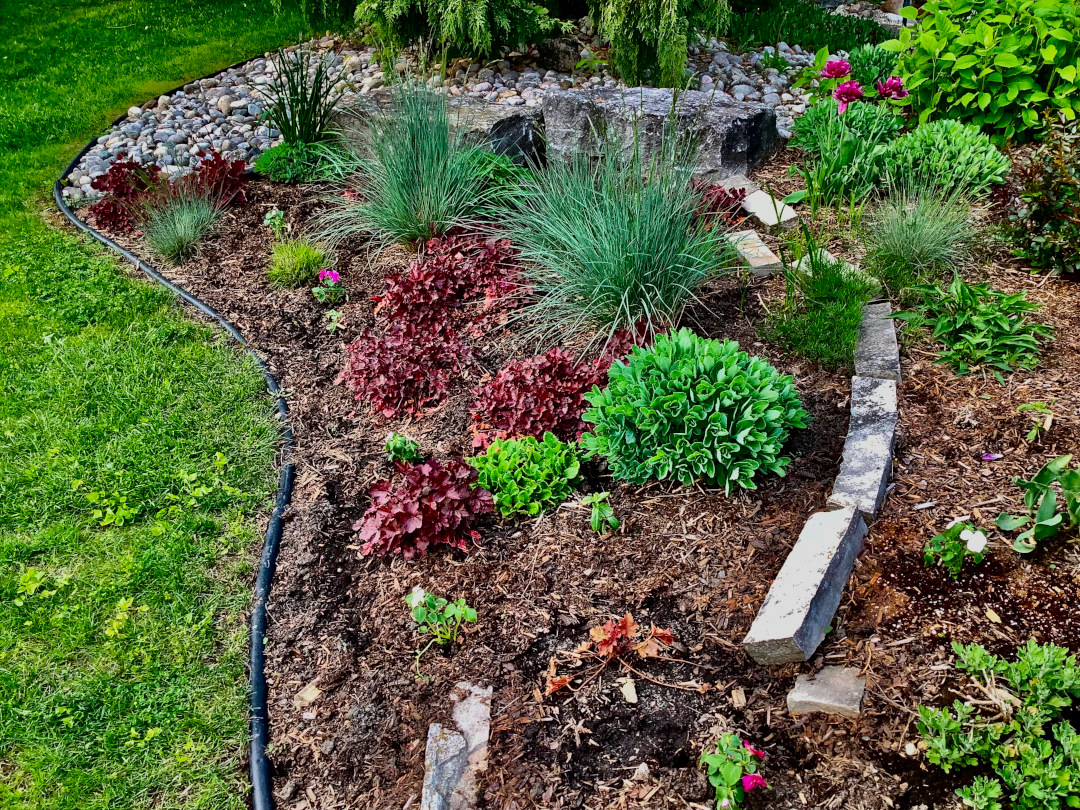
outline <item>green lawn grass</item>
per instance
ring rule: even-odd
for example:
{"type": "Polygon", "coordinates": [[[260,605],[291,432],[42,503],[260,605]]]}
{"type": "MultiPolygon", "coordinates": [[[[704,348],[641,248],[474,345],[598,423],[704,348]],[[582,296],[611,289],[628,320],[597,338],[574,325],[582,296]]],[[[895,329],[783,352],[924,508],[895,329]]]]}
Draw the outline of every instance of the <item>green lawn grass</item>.
{"type": "Polygon", "coordinates": [[[260,521],[276,479],[272,465],[279,434],[261,376],[251,361],[218,333],[189,321],[167,293],[129,275],[107,252],[49,223],[49,187],[72,154],[119,112],[178,84],[301,37],[305,24],[294,10],[273,16],[264,0],[0,0],[0,288],[0,808],[246,808],[243,760],[246,742],[245,624],[260,521]]]}

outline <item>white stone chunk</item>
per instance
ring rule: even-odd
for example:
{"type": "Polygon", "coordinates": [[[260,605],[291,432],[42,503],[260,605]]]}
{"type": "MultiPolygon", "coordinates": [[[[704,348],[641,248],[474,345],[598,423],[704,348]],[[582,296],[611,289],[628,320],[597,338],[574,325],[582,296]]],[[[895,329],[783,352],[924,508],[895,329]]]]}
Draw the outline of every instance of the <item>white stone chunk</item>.
{"type": "Polygon", "coordinates": [[[830,508],[856,507],[868,523],[873,520],[884,498],[891,466],[898,417],[897,398],[897,384],[895,380],[855,376],[852,380],[851,413],[840,470],[827,503],[830,508]]]}
{"type": "Polygon", "coordinates": [[[466,682],[458,683],[450,697],[454,704],[453,715],[456,731],[433,723],[429,728],[426,752],[425,773],[420,808],[424,810],[469,810],[477,806],[479,777],[487,768],[487,750],[490,731],[490,706],[492,687],[483,688],[466,682]]]}
{"type": "Polygon", "coordinates": [[[783,265],[781,261],[752,229],[729,233],[726,238],[734,245],[744,266],[749,267],[756,277],[767,277],[783,271],[783,265]]]}
{"type": "Polygon", "coordinates": [[[900,361],[895,323],[890,317],[891,307],[888,302],[869,304],[864,308],[855,358],[855,373],[859,376],[894,380],[901,383],[900,361]]]}
{"type": "Polygon", "coordinates": [[[820,712],[841,715],[850,718],[859,718],[865,687],[865,676],[859,675],[859,670],[852,668],[831,666],[824,668],[814,676],[800,675],[787,698],[788,712],[793,715],[820,712]]]}
{"type": "Polygon", "coordinates": [[[757,190],[747,195],[742,205],[743,209],[771,232],[783,231],[794,227],[798,220],[798,215],[793,209],[763,190],[757,190]]]}

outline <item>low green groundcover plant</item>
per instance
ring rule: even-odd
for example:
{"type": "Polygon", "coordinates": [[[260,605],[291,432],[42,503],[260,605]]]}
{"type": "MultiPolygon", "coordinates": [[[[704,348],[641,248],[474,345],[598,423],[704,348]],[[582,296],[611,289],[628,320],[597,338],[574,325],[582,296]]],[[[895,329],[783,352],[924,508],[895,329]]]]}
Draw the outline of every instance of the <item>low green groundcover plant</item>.
{"type": "Polygon", "coordinates": [[[888,174],[895,180],[905,183],[917,182],[924,185],[933,185],[949,193],[965,192],[975,195],[988,191],[991,186],[1003,183],[1010,168],[1010,162],[976,126],[949,119],[927,122],[893,142],[887,157],[888,174]]]}
{"type": "Polygon", "coordinates": [[[422,456],[419,443],[399,433],[393,432],[387,438],[384,448],[390,460],[396,462],[412,462],[419,461],[422,456]]]}
{"type": "Polygon", "coordinates": [[[805,427],[809,420],[790,376],[782,375],[764,360],[739,351],[737,342],[701,338],[686,328],[658,336],[650,348],[635,347],[625,362],[614,362],[609,371],[609,384],[603,389],[596,387],[587,397],[592,407],[583,416],[594,428],[581,439],[587,451],[605,458],[613,477],[641,484],[653,479],[674,480],[686,485],[699,481],[731,492],[734,486],[756,489],[754,478],[759,471],[783,475],[789,459],[779,455],[791,429],[805,427]]]}
{"type": "Polygon", "coordinates": [[[1015,810],[1058,810],[1080,806],[1080,738],[1070,721],[1060,718],[1080,695],[1080,668],[1068,649],[1031,640],[1017,651],[1016,661],[1007,661],[976,644],[964,645],[953,642],[957,669],[966,672],[980,695],[987,697],[976,704],[955,699],[951,709],[919,706],[917,726],[926,746],[926,759],[946,771],[977,766],[982,772],[972,784],[957,791],[965,806],[981,810],[1002,810],[1001,798],[1006,798],[1015,810]]]}
{"type": "Polygon", "coordinates": [[[711,753],[707,748],[701,755],[699,765],[704,767],[709,784],[715,790],[716,810],[726,810],[739,807],[746,798],[746,794],[759,788],[768,788],[766,781],[757,771],[759,762],[764,756],[764,752],[752,746],[748,740],[740,740],[737,734],[723,733],[717,742],[716,751],[711,753]]]}
{"type": "Polygon", "coordinates": [[[922,304],[911,311],[895,313],[894,317],[906,321],[913,327],[927,326],[932,328],[932,337],[945,345],[945,351],[940,354],[938,361],[952,366],[956,373],[962,375],[977,369],[989,370],[1003,383],[1001,372],[1011,372],[1014,368],[1031,369],[1037,364],[1042,341],[1049,337],[1051,328],[1028,319],[1040,306],[1027,300],[1024,292],[1008,293],[992,289],[987,283],[969,285],[957,274],[946,290],[937,285],[926,285],[916,288],[923,298],[922,304]]]}
{"type": "Polygon", "coordinates": [[[571,493],[578,477],[580,464],[576,447],[558,440],[552,433],[545,433],[542,441],[530,436],[518,439],[494,440],[484,454],[468,459],[479,473],[477,485],[491,491],[497,511],[505,518],[521,515],[535,516],[543,511],[564,501],[571,493]]]}
{"type": "Polygon", "coordinates": [[[924,564],[928,566],[939,565],[947,571],[953,579],[959,579],[965,560],[970,557],[974,565],[983,562],[987,539],[984,533],[974,528],[971,524],[962,522],[955,524],[932,538],[924,548],[924,564]]]}
{"type": "Polygon", "coordinates": [[[344,160],[349,160],[340,148],[325,142],[313,144],[292,144],[285,142],[260,153],[253,167],[254,171],[274,182],[283,183],[306,183],[324,180],[341,180],[348,172],[337,172],[338,165],[344,160]]]}
{"type": "Polygon", "coordinates": [[[970,122],[991,134],[997,143],[1029,136],[1038,129],[1042,110],[1056,108],[1072,117],[1080,106],[1080,7],[1072,0],[929,0],[919,8],[903,8],[902,15],[918,20],[917,28],[902,28],[898,39],[883,43],[883,47],[901,54],[899,69],[911,94],[909,102],[923,123],[933,118],[944,117],[970,122]]]}

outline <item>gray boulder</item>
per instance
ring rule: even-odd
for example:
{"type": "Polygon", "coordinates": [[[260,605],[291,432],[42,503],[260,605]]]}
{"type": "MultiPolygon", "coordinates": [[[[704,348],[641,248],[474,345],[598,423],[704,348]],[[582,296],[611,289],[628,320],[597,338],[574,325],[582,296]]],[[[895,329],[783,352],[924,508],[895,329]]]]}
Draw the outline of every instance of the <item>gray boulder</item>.
{"type": "Polygon", "coordinates": [[[633,150],[636,140],[651,153],[661,146],[668,117],[674,112],[679,132],[690,134],[697,140],[698,150],[694,172],[695,177],[715,182],[737,174],[748,174],[777,146],[778,137],[775,112],[760,104],[728,101],[701,91],[682,91],[677,94],[669,88],[598,88],[593,89],[561,91],[551,90],[544,95],[541,105],[549,153],[565,156],[576,153],[595,155],[597,151],[597,133],[604,133],[615,140],[626,154],[633,150]]]}
{"type": "Polygon", "coordinates": [[[568,73],[574,70],[580,59],[579,47],[575,40],[568,38],[553,38],[542,41],[537,48],[541,64],[546,67],[564,73],[568,73]]]}

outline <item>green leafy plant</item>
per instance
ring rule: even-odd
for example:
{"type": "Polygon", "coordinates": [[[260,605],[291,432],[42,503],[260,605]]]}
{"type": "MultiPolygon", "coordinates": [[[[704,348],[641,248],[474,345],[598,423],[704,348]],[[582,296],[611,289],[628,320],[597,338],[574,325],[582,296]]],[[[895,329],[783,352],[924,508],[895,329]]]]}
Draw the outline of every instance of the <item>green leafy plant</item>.
{"type": "Polygon", "coordinates": [[[261,153],[253,164],[253,170],[274,182],[283,183],[303,183],[342,179],[350,173],[350,159],[342,148],[325,141],[313,144],[284,142],[261,153]]]}
{"type": "Polygon", "coordinates": [[[949,194],[964,192],[975,195],[987,192],[993,184],[1002,184],[1010,168],[1010,162],[976,126],[949,119],[927,122],[901,137],[892,144],[887,159],[889,177],[904,183],[917,183],[925,187],[936,187],[949,194]]]}
{"type": "Polygon", "coordinates": [[[266,213],[264,217],[263,224],[270,228],[276,240],[282,240],[288,227],[284,214],[281,210],[275,207],[266,213]]]}
{"type": "Polygon", "coordinates": [[[987,539],[984,533],[976,529],[970,523],[956,523],[930,540],[924,549],[924,565],[929,566],[936,564],[940,565],[955,579],[959,578],[966,558],[970,557],[973,563],[978,564],[983,561],[987,539]]]}
{"type": "Polygon", "coordinates": [[[580,464],[576,447],[558,440],[552,433],[545,433],[541,441],[531,436],[506,440],[497,439],[490,445],[485,453],[467,460],[477,469],[479,475],[477,485],[491,491],[497,511],[505,518],[521,515],[536,516],[547,508],[563,502],[572,492],[579,472],[580,464]]]}
{"type": "Polygon", "coordinates": [[[1080,272],[1080,125],[1065,122],[1064,116],[1051,120],[1044,142],[1019,166],[1018,177],[1021,186],[1017,199],[1008,194],[1001,201],[1010,214],[1010,224],[1006,232],[1020,255],[1025,257],[1037,268],[1048,268],[1063,272],[1080,272]]]}
{"type": "Polygon", "coordinates": [[[181,263],[192,256],[198,242],[210,233],[220,217],[221,208],[215,200],[201,193],[183,182],[171,184],[161,193],[150,196],[143,204],[140,216],[140,226],[147,241],[156,252],[175,264],[181,263]]]}
{"type": "Polygon", "coordinates": [[[456,643],[462,623],[476,623],[477,615],[475,609],[469,607],[463,598],[452,602],[417,587],[405,599],[413,619],[418,625],[418,632],[423,635],[431,635],[431,640],[416,652],[415,668],[418,675],[420,660],[430,647],[434,645],[448,646],[456,643]]]}
{"type": "Polygon", "coordinates": [[[299,49],[293,52],[279,51],[274,61],[274,75],[265,92],[268,104],[262,118],[268,125],[279,130],[285,142],[304,151],[304,147],[324,140],[332,134],[331,125],[335,106],[342,96],[343,89],[337,89],[329,74],[330,58],[299,49]]]}
{"type": "Polygon", "coordinates": [[[331,206],[323,221],[324,232],[331,242],[372,233],[384,243],[421,241],[496,215],[507,203],[507,186],[493,180],[503,169],[502,163],[485,159],[484,150],[467,142],[463,129],[452,130],[445,97],[408,81],[393,89],[394,115],[368,117],[355,157],[355,174],[350,180],[352,194],[331,199],[331,206]]]}
{"type": "Polygon", "coordinates": [[[957,274],[946,290],[937,285],[925,285],[915,288],[923,297],[923,303],[914,310],[896,313],[893,317],[906,321],[913,328],[925,326],[932,327],[932,337],[946,346],[937,361],[951,365],[956,373],[962,375],[976,369],[988,369],[1003,383],[1001,372],[1010,372],[1015,368],[1030,369],[1037,364],[1042,341],[1051,334],[1051,328],[1032,321],[1027,317],[1039,309],[1039,304],[1027,301],[1024,292],[1010,293],[994,290],[987,284],[969,285],[957,274]]]}
{"type": "Polygon", "coordinates": [[[922,124],[936,116],[971,122],[991,134],[997,144],[1036,132],[1042,109],[1057,108],[1072,118],[1080,104],[1078,79],[1080,75],[1080,8],[1071,0],[929,0],[917,10],[912,6],[901,11],[902,16],[918,20],[918,28],[901,28],[899,38],[882,44],[887,49],[901,54],[899,66],[913,106],[922,124]]]}
{"type": "Polygon", "coordinates": [[[776,45],[780,42],[798,43],[805,49],[812,51],[825,47],[849,52],[860,45],[884,41],[883,29],[875,22],[857,17],[847,17],[833,14],[813,3],[774,1],[732,16],[728,35],[742,50],[756,49],[766,45],[776,45]]]}
{"type": "Polygon", "coordinates": [[[1012,515],[1002,512],[996,520],[996,525],[1004,531],[1012,531],[1030,526],[1015,539],[1013,548],[1019,553],[1029,553],[1035,550],[1039,541],[1053,538],[1063,531],[1070,531],[1080,525],[1080,471],[1068,468],[1073,456],[1067,455],[1056,458],[1044,465],[1029,482],[1018,476],[1012,480],[1014,484],[1024,490],[1024,503],[1027,515],[1012,515]],[[1060,488],[1065,510],[1059,512],[1058,493],[1054,488],[1055,482],[1060,488]]]}
{"type": "Polygon", "coordinates": [[[898,54],[886,50],[875,44],[864,44],[851,50],[848,56],[848,61],[851,68],[851,77],[858,82],[865,89],[874,88],[878,82],[883,82],[895,73],[898,60],[898,54]]]}
{"type": "Polygon", "coordinates": [[[620,524],[614,513],[613,509],[608,502],[609,492],[600,492],[585,496],[580,501],[582,506],[590,509],[590,525],[592,530],[600,534],[605,533],[605,525],[607,530],[616,531],[620,524]]]}
{"type": "Polygon", "coordinates": [[[328,249],[311,240],[303,238],[286,238],[274,243],[267,271],[267,275],[274,284],[284,287],[300,287],[315,281],[321,271],[333,262],[333,257],[328,249]]]}
{"type": "Polygon", "coordinates": [[[734,486],[755,489],[754,476],[760,471],[783,475],[790,459],[779,456],[790,429],[805,427],[809,421],[790,376],[781,375],[765,361],[738,350],[738,343],[701,338],[685,328],[677,332],[659,335],[649,348],[635,347],[625,362],[615,362],[610,368],[607,388],[595,388],[587,397],[592,407],[584,413],[584,420],[595,427],[581,438],[585,449],[606,459],[613,478],[642,483],[654,478],[675,480],[687,486],[697,481],[731,490],[734,486]]]}
{"type": "Polygon", "coordinates": [[[691,185],[687,165],[692,147],[669,133],[659,150],[649,158],[639,149],[623,155],[612,142],[603,141],[599,161],[579,155],[566,160],[553,159],[520,194],[520,202],[506,220],[506,230],[520,252],[533,297],[523,312],[527,336],[542,342],[565,342],[585,330],[600,330],[609,338],[621,329],[647,337],[678,322],[689,299],[710,275],[735,261],[734,251],[721,226],[707,228],[697,213],[702,198],[691,185]]]}
{"type": "Polygon", "coordinates": [[[612,44],[612,65],[630,85],[640,84],[647,78],[658,85],[680,87],[685,85],[688,47],[693,33],[715,36],[722,34],[731,14],[726,0],[675,0],[669,3],[662,0],[590,0],[590,10],[600,36],[612,44]]]}
{"type": "Polygon", "coordinates": [[[385,450],[390,460],[396,462],[414,462],[420,460],[422,456],[419,443],[399,433],[391,432],[385,443],[385,450]]]}
{"type": "Polygon", "coordinates": [[[762,55],[758,63],[759,67],[763,70],[774,69],[782,73],[790,67],[790,63],[775,49],[762,55]]]}
{"type": "Polygon", "coordinates": [[[904,120],[890,105],[863,103],[850,105],[842,117],[838,112],[838,102],[831,98],[822,98],[810,106],[804,114],[795,119],[792,138],[789,145],[801,148],[813,153],[837,148],[841,119],[845,130],[858,139],[879,146],[893,141],[903,128],[904,120]]]}
{"type": "Polygon", "coordinates": [[[1080,783],[1080,737],[1068,721],[1058,719],[1080,694],[1080,667],[1067,649],[1053,645],[1041,645],[1032,640],[1018,649],[1015,663],[992,654],[980,645],[953,644],[957,669],[966,672],[983,699],[969,704],[956,699],[951,709],[919,705],[917,726],[926,746],[926,759],[948,773],[955,768],[978,766],[985,771],[972,785],[957,792],[966,806],[988,810],[1002,807],[998,799],[1007,795],[1011,807],[1020,810],[1059,810],[1080,805],[1075,787],[1080,783]]]}
{"type": "Polygon", "coordinates": [[[1033,423],[1031,428],[1025,438],[1028,443],[1032,443],[1039,438],[1041,434],[1049,430],[1053,420],[1053,413],[1051,409],[1052,402],[1048,405],[1044,400],[1030,403],[1025,403],[1016,407],[1018,412],[1029,412],[1033,423]]]}
{"type": "Polygon", "coordinates": [[[970,255],[975,240],[968,201],[964,196],[913,183],[898,188],[871,210],[868,223],[863,232],[866,254],[863,266],[884,284],[892,296],[903,305],[910,305],[919,297],[914,287],[936,280],[943,272],[963,263],[970,255]]]}
{"type": "Polygon", "coordinates": [[[762,751],[753,747],[748,741],[741,740],[736,734],[723,733],[718,741],[715,753],[704,751],[698,765],[704,767],[710,784],[714,789],[717,810],[739,806],[745,799],[747,793],[762,787],[768,789],[767,782],[757,773],[758,761],[765,755],[762,751]]]}

